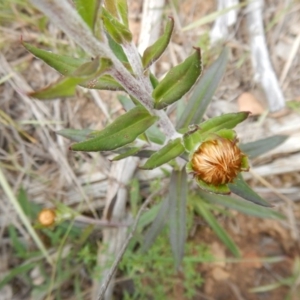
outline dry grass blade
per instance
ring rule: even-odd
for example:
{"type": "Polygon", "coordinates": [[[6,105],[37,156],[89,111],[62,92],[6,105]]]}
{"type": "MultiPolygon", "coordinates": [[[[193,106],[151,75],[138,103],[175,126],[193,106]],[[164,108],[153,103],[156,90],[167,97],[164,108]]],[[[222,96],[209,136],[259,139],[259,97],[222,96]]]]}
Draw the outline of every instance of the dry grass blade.
{"type": "Polygon", "coordinates": [[[52,261],[43,243],[36,233],[34,229],[27,218],[22,209],[11,188],[8,183],[0,167],[0,185],[1,185],[9,200],[17,213],[19,217],[22,221],[28,232],[36,244],[37,246],[43,254],[50,265],[52,265],[52,261]]]}

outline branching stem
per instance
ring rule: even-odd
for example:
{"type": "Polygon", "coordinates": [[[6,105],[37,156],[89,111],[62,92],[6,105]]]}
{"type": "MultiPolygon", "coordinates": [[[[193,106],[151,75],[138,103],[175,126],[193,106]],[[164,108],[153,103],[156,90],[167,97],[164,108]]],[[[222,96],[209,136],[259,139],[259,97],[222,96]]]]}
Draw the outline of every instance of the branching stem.
{"type": "Polygon", "coordinates": [[[64,0],[31,0],[31,2],[45,14],[55,24],[88,53],[94,56],[103,56],[109,58],[112,62],[114,66],[114,70],[112,73],[116,80],[120,82],[127,92],[139,100],[151,114],[159,117],[158,123],[168,139],[174,138],[179,135],[176,131],[172,123],[164,111],[158,111],[153,109],[153,99],[150,92],[149,85],[144,79],[138,80],[144,77],[141,73],[141,67],[138,65],[140,60],[137,56],[139,52],[132,53],[131,62],[135,62],[134,69],[141,74],[137,74],[138,79],[131,74],[117,58],[106,44],[96,39],[91,31],[68,1],[64,0]]]}

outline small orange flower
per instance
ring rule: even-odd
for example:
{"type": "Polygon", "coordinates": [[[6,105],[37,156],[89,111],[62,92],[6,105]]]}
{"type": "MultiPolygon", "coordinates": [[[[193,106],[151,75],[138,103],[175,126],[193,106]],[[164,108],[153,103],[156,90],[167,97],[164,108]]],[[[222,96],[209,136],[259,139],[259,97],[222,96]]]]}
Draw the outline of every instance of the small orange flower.
{"type": "Polygon", "coordinates": [[[236,141],[232,141],[221,137],[217,137],[216,139],[210,140],[203,142],[200,146],[194,153],[191,160],[191,166],[194,174],[198,179],[203,181],[208,184],[211,184],[217,186],[222,185],[233,182],[233,180],[237,177],[238,173],[242,170],[242,161],[245,156],[237,146],[236,141]]]}
{"type": "Polygon", "coordinates": [[[38,216],[38,220],[40,224],[47,227],[53,225],[55,221],[56,215],[55,211],[51,209],[43,209],[39,214],[38,216]]]}

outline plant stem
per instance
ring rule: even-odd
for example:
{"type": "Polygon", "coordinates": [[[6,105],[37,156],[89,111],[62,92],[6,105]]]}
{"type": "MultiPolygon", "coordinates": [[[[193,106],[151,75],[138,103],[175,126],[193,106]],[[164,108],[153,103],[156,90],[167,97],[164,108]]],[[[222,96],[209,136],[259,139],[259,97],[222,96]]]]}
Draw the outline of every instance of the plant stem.
{"type": "MultiPolygon", "coordinates": [[[[93,56],[100,56],[109,58],[112,62],[115,70],[110,73],[120,82],[127,92],[139,100],[152,115],[158,116],[160,120],[158,122],[162,130],[167,135],[168,139],[176,137],[179,135],[176,131],[172,123],[164,111],[158,111],[153,109],[153,99],[147,86],[130,74],[130,73],[117,58],[106,44],[97,40],[91,31],[68,1],[64,0],[31,0],[31,2],[45,14],[55,24],[87,52],[93,56]]],[[[135,53],[133,53],[132,59],[135,58],[135,62],[137,62],[135,53]]],[[[136,64],[133,68],[140,68],[136,64]]]]}

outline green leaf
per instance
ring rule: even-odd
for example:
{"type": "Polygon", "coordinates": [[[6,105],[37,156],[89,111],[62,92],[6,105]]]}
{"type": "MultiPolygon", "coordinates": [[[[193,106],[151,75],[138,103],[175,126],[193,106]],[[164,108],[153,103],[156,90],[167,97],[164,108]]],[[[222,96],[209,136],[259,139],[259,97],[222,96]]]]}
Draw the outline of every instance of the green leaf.
{"type": "Polygon", "coordinates": [[[167,23],[166,28],[163,35],[152,45],[147,48],[144,52],[142,59],[142,61],[144,68],[147,68],[161,56],[165,50],[169,43],[173,31],[174,25],[174,19],[170,16],[169,19],[167,23]]]}
{"type": "Polygon", "coordinates": [[[23,42],[22,45],[31,53],[38,58],[42,60],[51,67],[58,71],[60,73],[65,76],[72,76],[75,70],[81,65],[86,62],[86,59],[79,58],[75,58],[63,55],[56,54],[48,51],[37,48],[27,43],[23,42]]]}
{"type": "Polygon", "coordinates": [[[149,79],[150,77],[150,81],[151,83],[153,88],[155,89],[159,83],[158,79],[150,72],[149,79]]]}
{"type": "Polygon", "coordinates": [[[112,159],[112,161],[116,161],[121,160],[130,156],[133,156],[141,150],[141,147],[133,147],[131,148],[125,152],[121,154],[118,155],[112,159]]]}
{"type": "Polygon", "coordinates": [[[128,19],[128,10],[127,1],[125,0],[117,0],[117,9],[119,13],[119,15],[124,25],[128,28],[129,28],[128,19]]]}
{"type": "Polygon", "coordinates": [[[36,98],[42,100],[47,100],[65,97],[69,97],[74,95],[75,93],[76,87],[79,83],[83,81],[83,79],[81,78],[65,78],[61,79],[57,82],[43,89],[27,94],[31,97],[36,98]]]}
{"type": "Polygon", "coordinates": [[[195,206],[196,210],[204,219],[207,222],[217,235],[224,244],[231,252],[234,256],[239,257],[240,257],[240,253],[238,247],[227,233],[221,226],[213,215],[210,211],[208,206],[205,202],[201,201],[197,202],[196,202],[195,206]]]}
{"type": "Polygon", "coordinates": [[[112,63],[109,59],[96,57],[94,60],[85,63],[81,65],[73,72],[72,76],[75,77],[85,77],[90,80],[100,77],[103,73],[108,71],[111,69],[112,63]]]}
{"type": "Polygon", "coordinates": [[[178,100],[189,91],[196,81],[200,75],[202,70],[201,61],[201,55],[200,48],[195,48],[195,53],[188,57],[185,61],[171,69],[164,78],[157,86],[153,91],[152,95],[155,100],[154,105],[155,109],[162,109],[178,100]]]}
{"type": "Polygon", "coordinates": [[[129,97],[122,95],[117,95],[117,97],[119,101],[122,105],[125,110],[128,111],[135,107],[136,106],[133,101],[129,97]]]}
{"type": "Polygon", "coordinates": [[[288,137],[289,136],[280,135],[277,135],[270,137],[259,140],[252,142],[244,144],[242,144],[239,146],[241,150],[251,158],[254,158],[259,156],[275,148],[284,142],[288,137]]]}
{"type": "Polygon", "coordinates": [[[87,62],[86,62],[81,65],[73,72],[73,76],[75,77],[79,77],[90,76],[96,73],[98,70],[100,66],[100,62],[99,58],[97,58],[91,61],[87,62]]]}
{"type": "Polygon", "coordinates": [[[109,12],[112,15],[116,18],[118,17],[117,4],[117,0],[104,0],[104,3],[106,8],[109,12]]]}
{"type": "Polygon", "coordinates": [[[150,115],[145,109],[140,106],[138,106],[123,115],[119,117],[111,124],[101,131],[97,132],[91,134],[91,139],[72,145],[70,149],[77,151],[107,151],[116,149],[126,145],[132,142],[141,134],[145,132],[147,128],[148,128],[157,121],[157,117],[150,115]]]}
{"type": "Polygon", "coordinates": [[[221,205],[228,208],[233,209],[246,214],[261,218],[284,219],[286,218],[281,214],[269,208],[260,206],[244,200],[245,199],[239,199],[229,196],[212,194],[200,191],[197,191],[197,195],[198,194],[204,199],[212,203],[216,204],[221,205]]]}
{"type": "Polygon", "coordinates": [[[77,10],[79,14],[85,22],[88,25],[92,32],[94,31],[94,27],[98,10],[100,2],[101,1],[95,0],[75,0],[75,5],[77,10]]]}
{"type": "MultiPolygon", "coordinates": [[[[165,140],[165,136],[160,130],[155,123],[151,127],[149,127],[145,133],[146,134],[146,138],[153,142],[157,144],[163,144],[165,140]]],[[[118,95],[117,97],[120,102],[125,110],[127,111],[135,107],[135,104],[132,99],[122,95],[118,95]]]]}
{"type": "Polygon", "coordinates": [[[124,89],[114,78],[109,75],[104,75],[99,78],[88,80],[82,83],[80,83],[80,86],[90,89],[108,90],[117,91],[123,91],[124,89]]]}
{"type": "Polygon", "coordinates": [[[128,59],[123,49],[120,45],[121,44],[116,43],[112,37],[108,34],[107,35],[107,36],[109,44],[110,49],[112,50],[118,59],[122,62],[128,62],[128,59]]]}
{"type": "Polygon", "coordinates": [[[103,23],[105,28],[109,34],[115,41],[117,43],[121,44],[127,42],[131,42],[132,38],[132,35],[128,28],[117,20],[110,12],[103,7],[102,10],[102,15],[103,23]]]}
{"type": "Polygon", "coordinates": [[[192,153],[196,151],[202,142],[204,142],[207,137],[207,135],[202,135],[198,129],[197,130],[197,126],[194,132],[194,127],[191,131],[184,134],[183,139],[184,146],[187,152],[192,152],[192,153]]]}
{"type": "Polygon", "coordinates": [[[184,255],[184,251],[186,239],[186,210],[187,188],[187,175],[184,168],[180,171],[173,170],[171,177],[170,183],[169,196],[170,201],[169,212],[169,216],[168,218],[169,222],[170,234],[169,232],[171,246],[174,257],[175,263],[175,267],[178,268],[182,261],[184,255]]]}
{"type": "Polygon", "coordinates": [[[147,138],[152,142],[160,145],[164,144],[166,138],[164,134],[161,131],[156,124],[153,124],[152,126],[147,129],[146,134],[147,138]]]}
{"type": "MultiPolygon", "coordinates": [[[[69,56],[55,54],[35,47],[27,43],[23,43],[23,46],[36,57],[42,60],[51,67],[58,71],[63,75],[72,77],[75,71],[82,65],[86,63],[86,59],[69,57],[69,56]]],[[[80,83],[81,86],[91,89],[110,90],[116,91],[120,90],[124,90],[122,86],[112,77],[109,75],[104,75],[97,79],[89,79],[80,83]]]]}
{"type": "Polygon", "coordinates": [[[241,174],[239,174],[233,183],[228,184],[229,187],[231,191],[232,192],[248,201],[255,203],[262,206],[270,207],[271,205],[262,198],[253,190],[252,190],[244,180],[241,174]]]}
{"type": "Polygon", "coordinates": [[[216,132],[222,129],[232,129],[240,123],[244,121],[249,116],[249,112],[240,112],[238,113],[230,113],[219,116],[209,119],[208,120],[204,122],[199,124],[199,131],[201,134],[205,133],[216,132]]]}
{"type": "Polygon", "coordinates": [[[138,226],[138,231],[143,231],[143,229],[147,226],[151,224],[156,217],[159,211],[160,206],[161,205],[158,204],[154,205],[142,215],[139,221],[138,226]]]}
{"type": "Polygon", "coordinates": [[[63,129],[58,131],[55,133],[73,141],[78,142],[80,142],[86,140],[93,131],[94,133],[94,130],[90,129],[84,129],[80,130],[76,129],[63,129]]]}
{"type": "Polygon", "coordinates": [[[182,144],[182,142],[181,138],[177,138],[177,139],[169,141],[168,144],[163,147],[152,155],[141,168],[144,169],[153,169],[162,165],[177,157],[184,152],[185,148],[182,144]]]}
{"type": "Polygon", "coordinates": [[[153,244],[157,237],[162,231],[164,228],[169,210],[170,206],[170,197],[167,197],[163,199],[163,201],[159,205],[158,211],[151,225],[147,230],[144,236],[144,240],[141,246],[141,252],[145,253],[153,244]]]}
{"type": "Polygon", "coordinates": [[[199,124],[202,120],[202,118],[208,106],[211,101],[214,94],[224,74],[226,69],[228,52],[228,48],[225,48],[222,52],[219,57],[207,70],[196,85],[193,93],[187,105],[186,109],[179,120],[176,127],[177,129],[185,128],[192,124],[199,124]]]}

